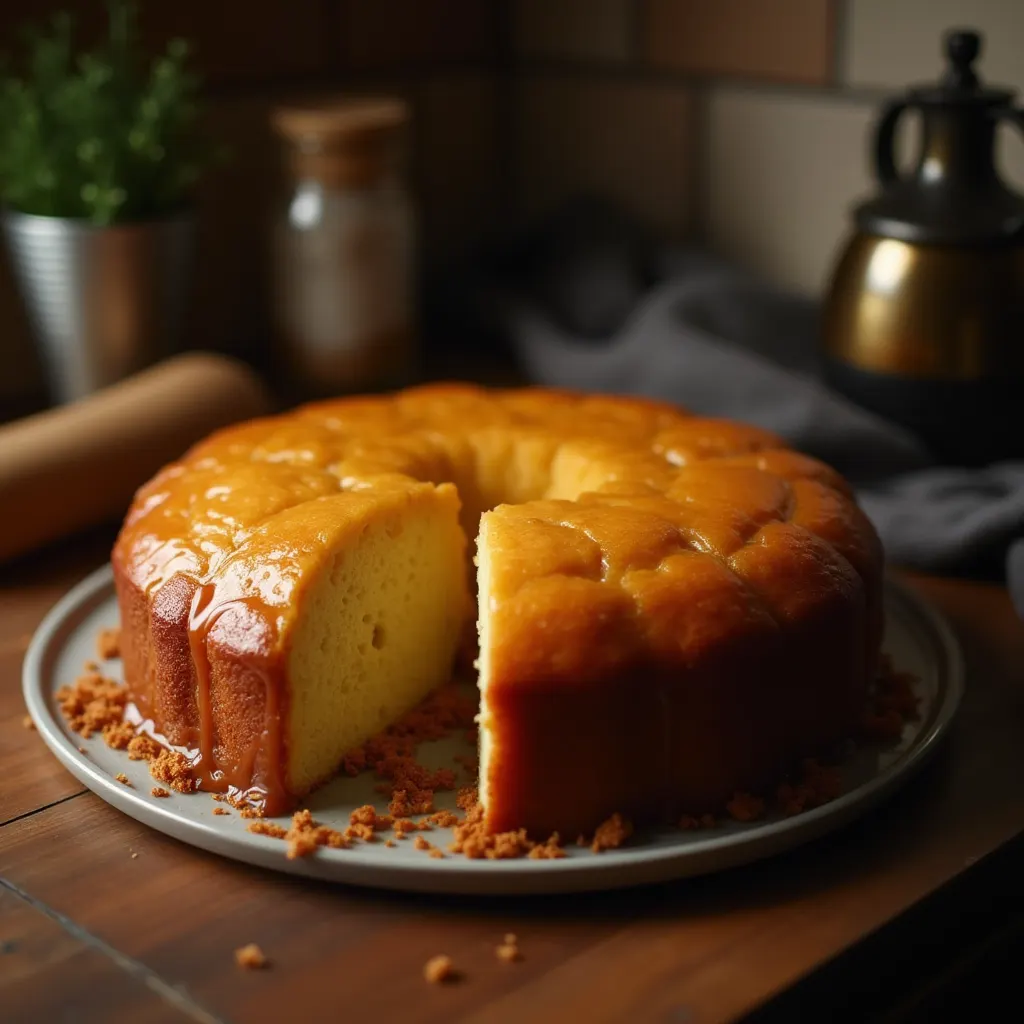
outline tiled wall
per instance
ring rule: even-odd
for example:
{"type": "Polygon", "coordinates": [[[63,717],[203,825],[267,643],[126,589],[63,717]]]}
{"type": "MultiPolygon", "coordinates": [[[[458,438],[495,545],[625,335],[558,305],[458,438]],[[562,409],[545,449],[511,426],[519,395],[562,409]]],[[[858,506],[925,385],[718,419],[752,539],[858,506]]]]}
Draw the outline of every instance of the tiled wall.
{"type": "MultiPolygon", "coordinates": [[[[989,81],[1024,89],[1024,0],[514,0],[515,82],[518,155],[517,193],[521,210],[532,215],[577,189],[604,190],[670,233],[699,238],[715,250],[778,284],[811,293],[819,291],[847,226],[848,205],[873,188],[867,157],[875,114],[883,97],[940,74],[940,36],[949,26],[976,26],[987,36],[980,73],[989,81]]],[[[1005,128],[1001,154],[1012,180],[1024,187],[1024,138],[1005,128]]],[[[913,124],[901,148],[913,147],[913,124]]]]}
{"type": "MultiPolygon", "coordinates": [[[[424,254],[430,266],[442,265],[495,223],[540,215],[576,191],[607,192],[669,236],[694,238],[773,281],[812,293],[819,289],[846,226],[848,204],[871,189],[867,138],[881,97],[939,73],[940,33],[956,23],[977,26],[987,34],[982,72],[989,80],[1024,88],[1024,0],[174,0],[145,0],[143,25],[154,42],[179,33],[191,39],[208,84],[210,128],[235,152],[235,160],[209,177],[200,196],[202,235],[190,342],[244,354],[259,354],[267,338],[266,219],[279,190],[279,150],[268,129],[267,112],[279,100],[340,90],[392,89],[411,99],[415,109],[412,179],[420,201],[424,254]]],[[[16,293],[0,257],[0,403],[32,386],[31,352],[16,293]]],[[[88,32],[100,23],[102,0],[0,0],[0,51],[13,41],[12,26],[62,6],[80,9],[88,32]]],[[[1024,186],[1024,138],[1005,138],[1002,152],[1013,180],[1024,186]]]]}
{"type": "MultiPolygon", "coordinates": [[[[280,150],[268,127],[268,111],[279,101],[340,91],[388,90],[409,98],[414,108],[411,179],[419,201],[424,254],[433,265],[458,252],[502,211],[497,77],[499,64],[501,6],[480,0],[142,0],[142,29],[155,46],[178,34],[192,41],[196,62],[207,83],[209,128],[233,152],[233,159],[209,177],[199,195],[201,238],[189,343],[259,358],[268,338],[267,295],[267,217],[281,193],[280,150]]],[[[19,397],[31,396],[40,383],[17,293],[0,252],[0,413],[20,406],[19,397]]],[[[7,51],[15,42],[15,28],[29,19],[35,22],[57,9],[73,9],[86,39],[103,25],[104,0],[0,0],[0,51],[7,51]]]]}

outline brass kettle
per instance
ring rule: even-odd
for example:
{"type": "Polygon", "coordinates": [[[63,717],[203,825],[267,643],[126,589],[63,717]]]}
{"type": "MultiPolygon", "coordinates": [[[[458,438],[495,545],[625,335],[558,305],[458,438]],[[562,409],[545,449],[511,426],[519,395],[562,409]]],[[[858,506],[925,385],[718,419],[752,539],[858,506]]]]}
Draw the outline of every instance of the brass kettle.
{"type": "Polygon", "coordinates": [[[995,129],[1004,120],[1024,129],[1024,110],[1013,105],[1013,92],[983,87],[972,67],[982,48],[978,33],[956,30],[945,37],[946,73],[937,85],[915,88],[885,108],[876,128],[874,162],[881,193],[854,209],[856,231],[837,262],[826,295],[823,324],[824,364],[827,381],[852,400],[916,432],[940,459],[969,465],[1024,455],[1024,198],[1002,182],[994,162],[995,129]],[[893,157],[894,134],[902,113],[919,110],[923,128],[920,154],[912,171],[901,175],[893,157]]]}

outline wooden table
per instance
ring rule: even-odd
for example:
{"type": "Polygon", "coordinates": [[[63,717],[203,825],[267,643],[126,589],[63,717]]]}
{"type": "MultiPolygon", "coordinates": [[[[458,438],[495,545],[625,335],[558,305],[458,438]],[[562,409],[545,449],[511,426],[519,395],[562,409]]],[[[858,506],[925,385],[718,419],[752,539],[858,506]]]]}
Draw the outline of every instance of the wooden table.
{"type": "Polygon", "coordinates": [[[659,1021],[677,1024],[734,1019],[820,1020],[923,1019],[938,1002],[950,1009],[965,987],[956,979],[999,978],[999,958],[1021,948],[1022,894],[1015,870],[1024,837],[1024,631],[1002,589],[989,585],[910,577],[912,584],[948,614],[965,647],[969,690],[952,738],[927,770],[880,810],[839,834],[779,859],[709,878],[599,896],[503,900],[428,898],[328,887],[240,866],[179,844],[114,811],[68,776],[24,723],[19,671],[27,641],[42,615],[70,584],[102,560],[107,536],[72,544],[3,571],[0,584],[0,1017],[4,1021],[290,1021],[298,1019],[408,1021],[659,1021]],[[424,961],[444,951],[465,973],[455,986],[430,986],[421,978],[424,961]],[[234,966],[233,950],[253,941],[274,961],[268,970],[243,972],[234,966]],[[524,960],[500,964],[493,950],[508,931],[518,934],[524,960]]]}

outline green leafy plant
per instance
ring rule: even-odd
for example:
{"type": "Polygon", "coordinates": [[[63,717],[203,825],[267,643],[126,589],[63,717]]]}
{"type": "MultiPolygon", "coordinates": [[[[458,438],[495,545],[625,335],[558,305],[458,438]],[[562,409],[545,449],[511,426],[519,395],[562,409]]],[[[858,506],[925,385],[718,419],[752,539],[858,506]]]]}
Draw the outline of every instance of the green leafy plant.
{"type": "Polygon", "coordinates": [[[28,31],[25,59],[20,71],[8,60],[0,74],[0,204],[23,213],[74,218],[101,225],[166,216],[187,204],[190,191],[213,156],[198,131],[198,78],[187,69],[188,46],[181,40],[171,41],[164,54],[145,64],[139,47],[134,5],[118,0],[108,4],[109,28],[106,39],[93,51],[75,54],[71,16],[56,15],[49,29],[28,31]]]}

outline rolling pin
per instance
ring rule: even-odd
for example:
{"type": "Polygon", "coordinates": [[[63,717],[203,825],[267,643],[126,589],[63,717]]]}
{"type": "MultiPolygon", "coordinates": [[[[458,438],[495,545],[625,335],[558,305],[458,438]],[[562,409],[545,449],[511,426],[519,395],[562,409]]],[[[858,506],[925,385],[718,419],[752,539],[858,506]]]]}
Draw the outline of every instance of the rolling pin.
{"type": "Polygon", "coordinates": [[[175,357],[78,401],[0,426],[0,563],[83,529],[122,518],[136,490],[164,465],[182,455],[188,447],[219,427],[270,411],[270,396],[255,373],[239,362],[214,354],[198,353],[175,357]]]}

